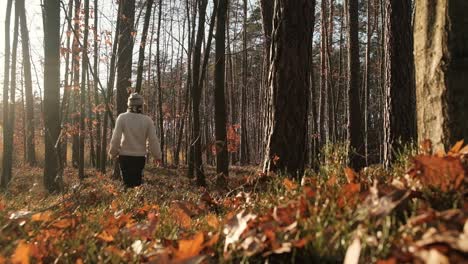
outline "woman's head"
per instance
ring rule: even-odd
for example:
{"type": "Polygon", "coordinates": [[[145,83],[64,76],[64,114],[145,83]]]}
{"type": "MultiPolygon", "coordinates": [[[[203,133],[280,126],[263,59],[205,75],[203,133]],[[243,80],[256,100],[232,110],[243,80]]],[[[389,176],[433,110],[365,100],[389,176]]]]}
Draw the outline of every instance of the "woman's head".
{"type": "Polygon", "coordinates": [[[143,105],[144,101],[142,96],[137,93],[133,93],[129,96],[127,105],[130,112],[138,113],[142,113],[143,105]]]}

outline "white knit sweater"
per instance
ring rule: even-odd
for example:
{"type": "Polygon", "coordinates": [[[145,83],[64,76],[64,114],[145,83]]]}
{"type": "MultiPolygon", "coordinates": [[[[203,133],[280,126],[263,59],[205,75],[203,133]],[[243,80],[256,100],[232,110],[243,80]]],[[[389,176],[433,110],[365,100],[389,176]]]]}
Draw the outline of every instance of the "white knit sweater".
{"type": "Polygon", "coordinates": [[[147,156],[147,147],[155,159],[160,159],[162,157],[159,140],[156,134],[156,130],[152,120],[150,117],[143,114],[129,112],[118,115],[110,144],[109,156],[114,159],[117,155],[132,156],[147,156]]]}

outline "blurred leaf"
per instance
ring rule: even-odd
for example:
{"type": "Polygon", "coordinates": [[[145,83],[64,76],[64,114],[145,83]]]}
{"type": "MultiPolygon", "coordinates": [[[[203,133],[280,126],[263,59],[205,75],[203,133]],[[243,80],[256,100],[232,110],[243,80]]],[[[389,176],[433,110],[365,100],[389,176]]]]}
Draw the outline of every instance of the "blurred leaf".
{"type": "Polygon", "coordinates": [[[30,262],[30,249],[29,244],[27,244],[25,240],[20,240],[12,256],[11,261],[14,264],[29,264],[30,262]]]}
{"type": "Polygon", "coordinates": [[[178,249],[175,253],[175,259],[180,260],[188,259],[193,257],[198,256],[203,249],[204,236],[202,232],[198,232],[192,239],[185,240],[183,239],[179,241],[178,245],[178,249]]]}
{"type": "Polygon", "coordinates": [[[50,211],[45,211],[47,212],[42,212],[34,214],[31,219],[34,222],[39,221],[43,222],[47,222],[51,220],[52,212],[50,211]]]}
{"type": "Polygon", "coordinates": [[[453,157],[440,157],[424,155],[418,155],[413,160],[413,166],[409,173],[411,177],[419,179],[424,186],[435,187],[440,189],[445,192],[454,189],[459,189],[465,176],[465,170],[460,159],[453,157]]]}
{"type": "Polygon", "coordinates": [[[239,239],[242,234],[246,229],[248,225],[247,225],[249,221],[255,219],[256,215],[248,213],[244,210],[243,210],[228,221],[228,222],[225,226],[223,232],[224,233],[226,237],[224,249],[225,253],[230,245],[235,243],[239,241],[239,239]]]}
{"type": "Polygon", "coordinates": [[[345,175],[347,179],[348,183],[356,183],[358,181],[359,177],[358,175],[352,168],[346,167],[344,170],[345,175]]]}
{"type": "Polygon", "coordinates": [[[288,191],[291,191],[297,189],[298,185],[298,184],[295,183],[287,178],[286,177],[283,181],[283,184],[288,191]]]}

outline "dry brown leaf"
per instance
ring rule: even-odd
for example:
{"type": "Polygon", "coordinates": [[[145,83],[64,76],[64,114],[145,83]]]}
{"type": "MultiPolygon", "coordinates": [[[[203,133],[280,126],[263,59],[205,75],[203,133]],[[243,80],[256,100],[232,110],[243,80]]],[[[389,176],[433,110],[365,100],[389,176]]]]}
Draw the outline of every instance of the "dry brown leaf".
{"type": "Polygon", "coordinates": [[[220,224],[220,221],[219,221],[217,216],[213,214],[208,214],[210,215],[207,215],[205,219],[206,219],[208,225],[213,228],[216,229],[218,229],[220,224]]]}
{"type": "Polygon", "coordinates": [[[0,254],[0,264],[5,264],[6,263],[6,259],[2,256],[0,254]]]}
{"type": "Polygon", "coordinates": [[[204,236],[202,232],[200,232],[195,235],[193,239],[184,240],[184,239],[180,240],[178,249],[175,253],[175,259],[180,260],[188,259],[193,257],[198,256],[203,249],[204,236]]]}
{"type": "Polygon", "coordinates": [[[327,186],[330,187],[336,186],[337,182],[337,178],[336,175],[333,175],[333,176],[329,178],[327,182],[327,186]]]}
{"type": "Polygon", "coordinates": [[[96,237],[106,242],[110,242],[114,241],[114,237],[105,230],[104,231],[100,233],[100,234],[96,237]]]}
{"type": "Polygon", "coordinates": [[[190,216],[183,210],[178,206],[175,204],[173,204],[170,209],[170,211],[175,220],[181,227],[186,228],[190,228],[192,224],[192,220],[190,216]]]}
{"type": "Polygon", "coordinates": [[[27,244],[25,240],[20,240],[12,256],[11,261],[14,264],[29,264],[30,262],[30,249],[29,244],[27,244]]]}
{"type": "Polygon", "coordinates": [[[454,189],[458,189],[461,185],[465,176],[465,170],[460,160],[460,159],[452,157],[440,157],[424,155],[418,155],[413,160],[414,165],[408,174],[414,178],[418,178],[424,186],[427,186],[439,188],[444,192],[454,189]]]}
{"type": "Polygon", "coordinates": [[[298,185],[298,184],[295,183],[287,178],[286,177],[283,181],[283,184],[288,191],[291,191],[297,189],[298,185]]]}
{"type": "Polygon", "coordinates": [[[257,216],[249,213],[246,213],[245,210],[244,210],[232,217],[225,226],[223,232],[226,237],[224,251],[225,253],[230,245],[236,243],[239,239],[242,234],[248,226],[247,223],[251,220],[255,219],[256,217],[257,216]]]}
{"type": "Polygon", "coordinates": [[[346,167],[344,170],[345,175],[348,181],[348,183],[354,183],[358,182],[359,177],[358,175],[352,168],[346,167]]]}
{"type": "Polygon", "coordinates": [[[34,214],[31,218],[32,221],[35,222],[39,222],[39,221],[43,222],[47,222],[51,220],[52,212],[50,211],[45,211],[47,212],[42,212],[34,214]]]}
{"type": "Polygon", "coordinates": [[[218,243],[220,237],[220,233],[217,233],[211,237],[210,240],[206,241],[203,245],[203,248],[209,248],[213,246],[217,243],[218,243]]]}
{"type": "Polygon", "coordinates": [[[75,219],[71,218],[65,218],[53,223],[52,226],[60,229],[64,229],[70,227],[74,227],[76,223],[75,219]]]}
{"type": "Polygon", "coordinates": [[[449,154],[458,154],[462,148],[463,144],[464,144],[464,140],[461,140],[457,142],[452,148],[449,152],[449,154]]]}

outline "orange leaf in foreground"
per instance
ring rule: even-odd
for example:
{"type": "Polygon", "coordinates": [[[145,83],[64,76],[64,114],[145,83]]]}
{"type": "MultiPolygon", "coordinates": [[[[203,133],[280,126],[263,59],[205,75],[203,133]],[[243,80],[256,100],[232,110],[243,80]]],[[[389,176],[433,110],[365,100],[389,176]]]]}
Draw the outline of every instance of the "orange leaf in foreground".
{"type": "Polygon", "coordinates": [[[464,144],[464,140],[461,140],[457,142],[452,148],[449,152],[449,154],[458,154],[462,148],[463,144],[464,144]]]}
{"type": "Polygon", "coordinates": [[[291,191],[297,188],[298,186],[297,184],[290,180],[286,178],[283,180],[283,184],[288,191],[291,191]]]}
{"type": "Polygon", "coordinates": [[[184,228],[190,228],[192,224],[192,222],[191,218],[185,211],[175,204],[174,203],[170,209],[170,211],[171,213],[177,223],[184,228]]]}
{"type": "Polygon", "coordinates": [[[348,183],[356,183],[359,178],[358,174],[351,168],[347,167],[344,170],[345,175],[348,181],[348,183]]]}
{"type": "Polygon", "coordinates": [[[110,242],[114,241],[114,237],[106,231],[104,231],[102,232],[96,237],[106,242],[110,242]]]}
{"type": "Polygon", "coordinates": [[[60,229],[64,229],[66,228],[75,226],[76,222],[75,223],[75,219],[71,218],[64,218],[52,224],[52,226],[53,226],[60,229]]]}
{"type": "Polygon", "coordinates": [[[30,262],[29,258],[30,256],[30,248],[28,244],[23,240],[20,240],[17,246],[13,255],[12,254],[11,262],[14,264],[19,264],[17,263],[24,264],[29,264],[30,262]]]}
{"type": "Polygon", "coordinates": [[[4,257],[0,255],[0,264],[2,264],[6,263],[6,261],[4,257]]]}
{"type": "Polygon", "coordinates": [[[347,204],[352,206],[356,203],[358,199],[358,195],[357,195],[360,191],[362,186],[358,183],[350,183],[345,185],[344,185],[341,191],[340,197],[338,201],[338,205],[341,209],[342,208],[347,204]]]}
{"type": "Polygon", "coordinates": [[[175,259],[180,260],[188,259],[192,257],[198,256],[203,249],[204,236],[202,232],[198,233],[197,233],[193,239],[183,240],[183,239],[179,241],[179,247],[177,251],[175,253],[175,259]]]}
{"type": "Polygon", "coordinates": [[[31,219],[34,222],[39,221],[46,222],[51,220],[52,212],[50,211],[45,211],[47,212],[42,212],[34,214],[31,219]]]}
{"type": "Polygon", "coordinates": [[[458,189],[463,181],[466,172],[460,159],[453,157],[441,157],[424,155],[420,155],[413,159],[414,167],[410,170],[409,175],[415,178],[420,178],[421,183],[425,186],[440,188],[444,192],[454,189],[458,189]]]}

